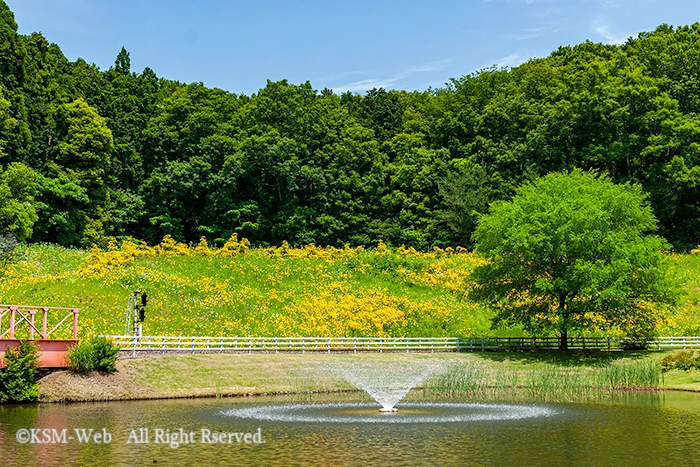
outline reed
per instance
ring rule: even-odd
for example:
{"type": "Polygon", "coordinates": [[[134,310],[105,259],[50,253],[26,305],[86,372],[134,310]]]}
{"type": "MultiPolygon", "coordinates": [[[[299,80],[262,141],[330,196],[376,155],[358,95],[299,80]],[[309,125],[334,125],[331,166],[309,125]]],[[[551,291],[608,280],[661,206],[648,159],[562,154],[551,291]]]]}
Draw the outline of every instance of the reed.
{"type": "Polygon", "coordinates": [[[493,370],[481,365],[468,363],[470,364],[456,364],[448,365],[445,370],[427,380],[423,386],[428,393],[434,395],[447,397],[482,396],[491,391],[492,387],[489,384],[493,370]]]}
{"type": "Polygon", "coordinates": [[[622,363],[613,363],[601,369],[595,373],[597,386],[614,390],[621,389],[643,389],[658,388],[660,384],[661,365],[655,360],[642,360],[622,363]]]}
{"type": "Polygon", "coordinates": [[[600,399],[629,390],[657,390],[660,386],[660,366],[657,360],[646,360],[612,363],[599,367],[545,364],[521,371],[506,367],[500,368],[489,367],[475,363],[448,365],[441,373],[434,376],[423,384],[424,398],[459,398],[470,397],[487,400],[531,400],[553,402],[571,402],[600,399]]]}

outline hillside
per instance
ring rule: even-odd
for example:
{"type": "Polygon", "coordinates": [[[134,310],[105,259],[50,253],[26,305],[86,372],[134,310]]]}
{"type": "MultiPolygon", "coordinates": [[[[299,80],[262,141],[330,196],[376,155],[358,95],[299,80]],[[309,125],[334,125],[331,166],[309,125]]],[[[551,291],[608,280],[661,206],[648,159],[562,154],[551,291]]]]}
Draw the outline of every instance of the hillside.
{"type": "MultiPolygon", "coordinates": [[[[470,288],[469,271],[482,260],[470,252],[438,249],[423,254],[409,248],[394,249],[381,245],[378,249],[304,247],[250,248],[245,240],[231,239],[222,249],[211,249],[204,243],[190,248],[169,238],[154,248],[128,241],[111,251],[82,250],[46,245],[32,245],[19,262],[7,266],[0,278],[0,301],[4,303],[80,307],[80,335],[121,334],[124,330],[127,297],[135,290],[146,291],[150,298],[143,332],[149,335],[276,336],[523,336],[519,329],[490,329],[491,312],[469,301],[465,293],[470,288]]],[[[700,327],[700,255],[672,255],[673,269],[685,284],[683,302],[666,326],[656,331],[662,335],[698,335],[700,327]]]]}

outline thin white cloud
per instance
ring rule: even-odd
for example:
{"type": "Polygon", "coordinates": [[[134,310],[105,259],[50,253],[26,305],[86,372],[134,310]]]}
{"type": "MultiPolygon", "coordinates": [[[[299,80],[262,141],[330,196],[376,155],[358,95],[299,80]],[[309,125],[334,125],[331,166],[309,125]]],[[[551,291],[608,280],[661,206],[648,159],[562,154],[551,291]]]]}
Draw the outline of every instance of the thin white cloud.
{"type": "Polygon", "coordinates": [[[502,57],[493,64],[498,68],[510,68],[522,64],[525,60],[520,53],[514,53],[504,57],[502,57]]]}
{"type": "Polygon", "coordinates": [[[427,64],[410,67],[403,71],[392,76],[381,78],[367,78],[343,84],[330,86],[334,92],[339,93],[348,92],[363,92],[375,88],[384,88],[389,89],[394,87],[401,81],[420,73],[428,73],[443,70],[451,60],[444,60],[442,61],[434,62],[427,64]]]}
{"type": "Polygon", "coordinates": [[[366,79],[342,85],[334,86],[332,88],[334,92],[341,93],[349,91],[352,92],[363,92],[373,88],[391,88],[398,80],[398,78],[391,78],[387,79],[366,79]]]}
{"type": "Polygon", "coordinates": [[[606,44],[612,44],[619,45],[625,43],[630,34],[612,32],[610,26],[603,22],[598,20],[599,21],[594,21],[591,25],[591,29],[598,34],[603,38],[606,44]]]}

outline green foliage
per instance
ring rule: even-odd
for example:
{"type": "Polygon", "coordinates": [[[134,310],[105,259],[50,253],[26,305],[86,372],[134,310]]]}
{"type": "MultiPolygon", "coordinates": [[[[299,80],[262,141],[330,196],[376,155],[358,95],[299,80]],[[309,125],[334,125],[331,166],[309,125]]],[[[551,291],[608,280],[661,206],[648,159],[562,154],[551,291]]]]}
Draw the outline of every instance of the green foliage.
{"type": "Polygon", "coordinates": [[[4,359],[5,368],[0,369],[0,401],[7,402],[15,402],[20,403],[38,401],[39,391],[39,387],[36,381],[36,369],[39,356],[39,350],[37,345],[30,341],[22,341],[17,349],[7,349],[4,359]]]}
{"type": "Polygon", "coordinates": [[[498,369],[471,363],[450,365],[425,382],[425,388],[434,395],[452,397],[476,396],[480,398],[509,399],[524,398],[528,400],[562,401],[589,400],[609,397],[610,393],[633,389],[655,389],[659,387],[660,379],[660,366],[658,362],[649,360],[629,361],[624,360],[590,368],[580,363],[566,364],[542,364],[528,365],[524,372],[521,364],[514,368],[500,362],[498,369]]]}
{"type": "Polygon", "coordinates": [[[130,62],[130,55],[126,49],[122,47],[115,61],[115,72],[125,75],[129,75],[131,67],[130,62]]]}
{"type": "Polygon", "coordinates": [[[471,236],[476,226],[479,215],[486,213],[492,196],[489,184],[488,175],[483,167],[477,164],[463,163],[455,170],[448,173],[439,186],[440,193],[446,206],[441,212],[441,218],[454,232],[461,245],[471,245],[471,236]]]}
{"type": "Polygon", "coordinates": [[[700,370],[700,354],[691,350],[684,350],[673,354],[667,355],[660,359],[659,363],[663,372],[667,372],[674,369],[682,370],[683,371],[700,370]]]}
{"type": "Polygon", "coordinates": [[[68,355],[68,362],[71,370],[77,373],[87,373],[97,371],[107,373],[112,373],[116,371],[116,361],[119,350],[112,342],[101,336],[96,336],[71,348],[68,355]]]}
{"type": "Polygon", "coordinates": [[[108,217],[106,210],[109,204],[109,197],[105,182],[106,173],[109,167],[113,143],[111,132],[96,110],[83,99],[78,97],[74,102],[62,105],[58,113],[58,127],[64,140],[59,143],[55,159],[48,162],[49,176],[40,182],[42,203],[48,209],[39,230],[41,240],[61,243],[65,245],[97,246],[106,246],[104,224],[108,217]]]}
{"type": "Polygon", "coordinates": [[[250,239],[254,245],[345,245],[406,245],[426,251],[435,246],[471,246],[470,234],[491,200],[509,200],[519,185],[545,174],[579,167],[608,173],[615,183],[640,183],[659,222],[658,232],[680,251],[696,246],[700,229],[700,74],[698,70],[700,25],[675,28],[663,25],[620,46],[586,43],[565,47],[509,70],[489,69],[451,80],[445,88],[418,92],[372,89],[363,95],[315,90],[310,83],[268,82],[250,97],[160,78],[148,67],[140,73],[132,70],[129,52],[122,46],[112,67],[104,71],[80,59],[70,61],[40,33],[21,35],[11,10],[0,0],[0,171],[20,162],[38,173],[35,199],[8,203],[0,181],[0,229],[10,225],[17,237],[72,246],[106,246],[112,237],[135,237],[155,244],[165,235],[194,244],[203,235],[219,245],[235,233],[250,239]]]}
{"type": "Polygon", "coordinates": [[[11,163],[4,172],[0,169],[0,232],[8,232],[13,234],[21,241],[26,241],[31,237],[34,225],[38,218],[34,198],[36,191],[35,187],[37,176],[36,172],[22,163],[11,163]]]}
{"type": "Polygon", "coordinates": [[[476,250],[487,258],[488,264],[476,268],[472,275],[475,285],[470,296],[491,305],[496,311],[495,324],[519,325],[533,333],[556,331],[561,335],[560,349],[566,349],[567,332],[577,330],[616,330],[637,336],[651,333],[667,318],[668,306],[676,302],[678,291],[668,273],[668,263],[660,252],[668,246],[661,238],[651,235],[656,226],[653,214],[640,187],[635,185],[615,185],[606,177],[578,170],[565,174],[551,174],[520,188],[511,202],[496,202],[491,205],[491,212],[481,218],[474,234],[476,250]]]}
{"type": "Polygon", "coordinates": [[[617,389],[646,388],[659,387],[661,366],[658,362],[647,360],[642,360],[640,361],[634,361],[624,364],[611,364],[603,368],[597,372],[597,385],[604,388],[617,389]]]}

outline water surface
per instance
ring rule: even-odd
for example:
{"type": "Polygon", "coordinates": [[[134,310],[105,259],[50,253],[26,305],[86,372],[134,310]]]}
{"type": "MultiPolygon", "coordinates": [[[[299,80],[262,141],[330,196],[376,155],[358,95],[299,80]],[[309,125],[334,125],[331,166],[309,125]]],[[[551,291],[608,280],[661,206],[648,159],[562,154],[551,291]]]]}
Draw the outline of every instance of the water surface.
{"type": "Polygon", "coordinates": [[[399,414],[380,414],[359,395],[320,396],[301,401],[287,397],[119,402],[86,404],[0,407],[0,453],[4,465],[256,465],[616,465],[624,466],[697,465],[700,455],[700,394],[668,392],[630,394],[603,402],[566,404],[542,403],[480,403],[476,401],[410,402],[398,403],[399,414]],[[21,429],[62,430],[75,438],[75,429],[94,429],[93,434],[110,433],[110,443],[80,442],[76,439],[57,442],[20,444],[16,437],[21,429]],[[155,439],[156,430],[160,430],[160,440],[155,439]]]}

